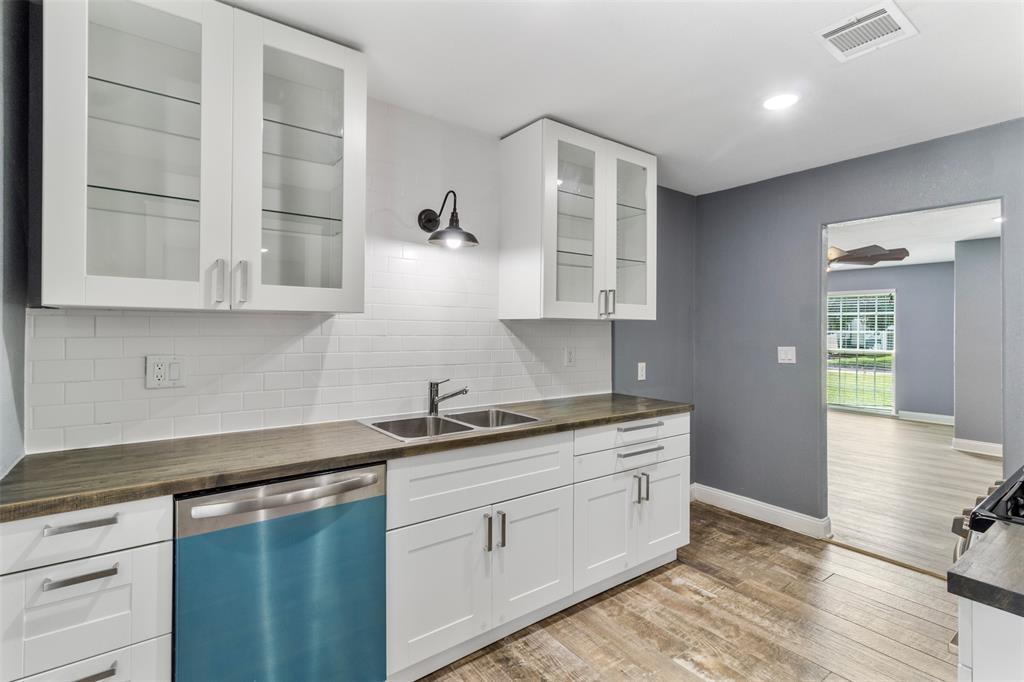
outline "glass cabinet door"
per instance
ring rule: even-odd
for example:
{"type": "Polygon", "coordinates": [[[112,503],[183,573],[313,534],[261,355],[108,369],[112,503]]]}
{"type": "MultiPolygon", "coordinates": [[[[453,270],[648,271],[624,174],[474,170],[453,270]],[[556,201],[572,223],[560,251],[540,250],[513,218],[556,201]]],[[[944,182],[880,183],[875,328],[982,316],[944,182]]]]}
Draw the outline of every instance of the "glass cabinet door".
{"type": "Polygon", "coordinates": [[[235,187],[234,248],[237,276],[236,307],[269,310],[361,311],[362,307],[363,267],[365,140],[365,74],[360,53],[240,11],[236,14],[235,187]]]}
{"type": "Polygon", "coordinates": [[[611,245],[609,250],[613,260],[609,265],[607,284],[610,291],[609,312],[613,319],[655,319],[656,235],[656,168],[654,158],[640,152],[625,149],[617,151],[614,163],[615,183],[615,204],[612,210],[614,221],[608,235],[611,245]]]}
{"type": "Polygon", "coordinates": [[[604,262],[605,241],[603,237],[604,221],[601,208],[605,189],[602,161],[592,137],[553,122],[544,122],[548,127],[545,132],[546,159],[549,169],[545,174],[545,194],[552,199],[548,208],[552,225],[545,237],[545,317],[598,318],[603,300],[600,292],[604,262]]]}
{"type": "Polygon", "coordinates": [[[227,307],[227,268],[230,246],[230,149],[231,9],[215,3],[172,3],[131,0],[107,0],[84,3],[44,3],[44,304],[206,308],[227,307]]]}

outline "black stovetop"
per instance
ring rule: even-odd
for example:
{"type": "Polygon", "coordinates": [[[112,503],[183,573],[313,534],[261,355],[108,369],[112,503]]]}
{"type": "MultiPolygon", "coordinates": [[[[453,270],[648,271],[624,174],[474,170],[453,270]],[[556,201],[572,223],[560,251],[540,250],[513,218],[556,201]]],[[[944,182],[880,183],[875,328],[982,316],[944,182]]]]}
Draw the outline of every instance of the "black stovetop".
{"type": "Polygon", "coordinates": [[[1024,525],[1024,466],[1011,476],[971,512],[969,526],[972,531],[983,532],[989,528],[995,521],[1004,521],[1024,525]]]}

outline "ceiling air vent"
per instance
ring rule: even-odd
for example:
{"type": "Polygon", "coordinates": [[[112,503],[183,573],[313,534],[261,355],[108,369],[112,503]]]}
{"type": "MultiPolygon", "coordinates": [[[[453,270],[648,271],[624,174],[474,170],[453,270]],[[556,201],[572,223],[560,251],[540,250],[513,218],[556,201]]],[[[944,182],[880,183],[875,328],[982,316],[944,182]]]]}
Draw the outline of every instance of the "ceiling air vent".
{"type": "Polygon", "coordinates": [[[876,49],[918,34],[916,29],[894,2],[886,2],[865,10],[852,17],[848,18],[821,31],[820,36],[827,50],[841,63],[863,55],[876,49]]]}

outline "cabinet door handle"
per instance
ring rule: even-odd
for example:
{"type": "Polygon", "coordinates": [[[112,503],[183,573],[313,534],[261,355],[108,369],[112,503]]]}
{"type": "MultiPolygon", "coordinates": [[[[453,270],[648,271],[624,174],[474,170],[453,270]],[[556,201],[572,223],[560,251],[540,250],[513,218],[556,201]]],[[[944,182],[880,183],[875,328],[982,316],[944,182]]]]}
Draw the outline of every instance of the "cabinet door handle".
{"type": "Polygon", "coordinates": [[[216,260],[215,302],[223,302],[225,297],[226,279],[227,275],[226,268],[226,260],[221,258],[216,260]]]}
{"type": "Polygon", "coordinates": [[[643,473],[641,474],[646,484],[645,493],[643,497],[644,501],[650,501],[650,475],[647,473],[643,473]]]}
{"type": "Polygon", "coordinates": [[[248,302],[249,292],[249,262],[245,259],[239,260],[239,267],[241,283],[239,295],[239,302],[243,303],[248,302]]]}
{"type": "Polygon", "coordinates": [[[507,514],[502,511],[497,511],[500,521],[500,537],[497,547],[502,548],[507,547],[507,514]]]}
{"type": "Polygon", "coordinates": [[[617,456],[621,458],[626,458],[659,451],[664,450],[664,446],[659,445],[652,447],[626,453],[622,452],[618,452],[617,456]]]}
{"type": "Polygon", "coordinates": [[[117,661],[115,660],[113,664],[107,669],[75,680],[75,682],[96,682],[116,676],[117,672],[117,661]]]}
{"type": "Polygon", "coordinates": [[[608,292],[608,302],[607,306],[608,310],[607,315],[614,315],[616,312],[616,289],[609,289],[608,292]]]}
{"type": "Polygon", "coordinates": [[[655,428],[664,426],[664,422],[660,421],[656,421],[651,423],[622,427],[618,427],[617,430],[620,433],[625,433],[652,428],[655,428]]]}
{"type": "Polygon", "coordinates": [[[635,504],[642,504],[642,478],[638,475],[632,476],[637,483],[637,490],[635,504]]]}
{"type": "Polygon", "coordinates": [[[42,535],[46,537],[84,530],[118,524],[118,515],[116,512],[113,516],[96,520],[86,521],[55,527],[49,525],[45,525],[42,530],[42,535]]]}
{"type": "Polygon", "coordinates": [[[607,303],[607,290],[603,289],[599,291],[598,302],[598,311],[599,317],[606,315],[607,303]]]}
{"type": "Polygon", "coordinates": [[[485,551],[490,552],[493,550],[493,532],[492,515],[487,512],[484,516],[486,524],[486,534],[485,551]]]}
{"type": "Polygon", "coordinates": [[[114,576],[118,574],[119,564],[115,563],[111,568],[101,570],[64,579],[57,580],[53,580],[49,578],[44,579],[41,586],[41,590],[45,592],[70,586],[114,576]]]}

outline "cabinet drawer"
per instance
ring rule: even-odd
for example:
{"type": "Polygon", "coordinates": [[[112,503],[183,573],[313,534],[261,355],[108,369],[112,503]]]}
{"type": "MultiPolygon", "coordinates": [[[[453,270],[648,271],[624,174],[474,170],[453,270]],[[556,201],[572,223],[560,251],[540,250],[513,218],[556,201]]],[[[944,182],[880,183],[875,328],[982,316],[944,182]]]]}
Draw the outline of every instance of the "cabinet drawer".
{"type": "Polygon", "coordinates": [[[171,635],[165,635],[148,641],[104,654],[26,678],[20,682],[77,682],[85,679],[108,682],[126,682],[130,680],[136,680],[140,682],[169,682],[171,678],[171,635]]]}
{"type": "Polygon", "coordinates": [[[171,539],[173,531],[173,503],[171,497],[167,496],[26,519],[0,524],[0,544],[3,548],[0,558],[0,575],[171,539]]]}
{"type": "Polygon", "coordinates": [[[0,682],[33,675],[171,632],[173,554],[171,541],[155,544],[0,577],[0,597],[3,603],[0,627],[0,682]]]}
{"type": "Polygon", "coordinates": [[[575,431],[574,454],[579,455],[641,443],[667,437],[688,434],[690,430],[690,417],[688,413],[667,416],[588,428],[575,431]]]}
{"type": "Polygon", "coordinates": [[[573,477],[572,433],[567,432],[531,438],[478,446],[388,461],[387,484],[388,529],[394,528],[570,484],[573,477]]]}
{"type": "Polygon", "coordinates": [[[574,481],[579,482],[603,476],[685,456],[690,454],[689,435],[681,435],[625,447],[620,447],[581,455],[574,458],[574,481]]]}

